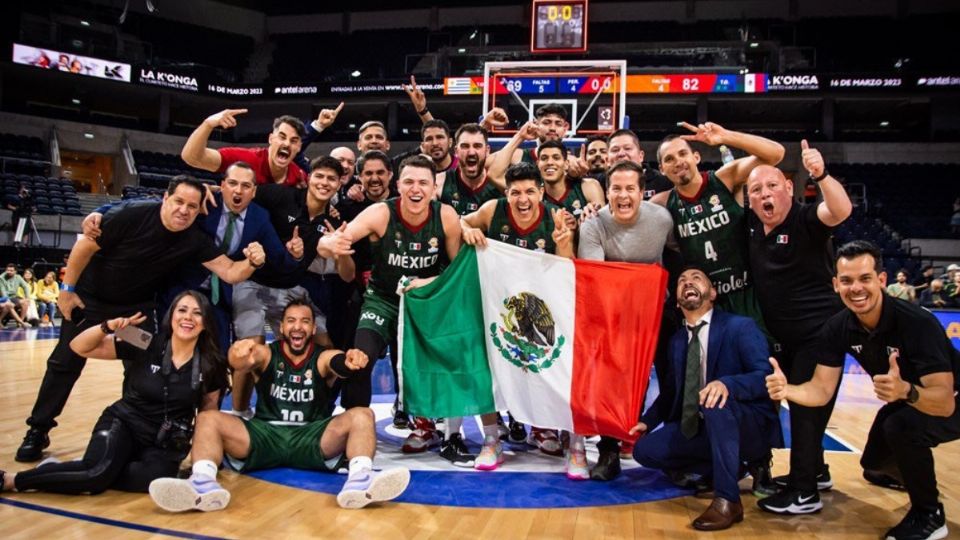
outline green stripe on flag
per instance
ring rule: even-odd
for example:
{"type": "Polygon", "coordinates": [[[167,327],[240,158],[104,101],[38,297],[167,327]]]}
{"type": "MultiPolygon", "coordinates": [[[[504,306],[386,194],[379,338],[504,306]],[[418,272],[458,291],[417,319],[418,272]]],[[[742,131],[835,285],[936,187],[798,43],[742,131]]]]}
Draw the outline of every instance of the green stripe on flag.
{"type": "Polygon", "coordinates": [[[400,337],[403,409],[412,415],[429,417],[452,417],[469,416],[492,412],[495,408],[492,390],[492,381],[486,352],[481,294],[476,251],[473,246],[463,246],[455,260],[436,280],[424,287],[409,292],[404,295],[400,337]]]}

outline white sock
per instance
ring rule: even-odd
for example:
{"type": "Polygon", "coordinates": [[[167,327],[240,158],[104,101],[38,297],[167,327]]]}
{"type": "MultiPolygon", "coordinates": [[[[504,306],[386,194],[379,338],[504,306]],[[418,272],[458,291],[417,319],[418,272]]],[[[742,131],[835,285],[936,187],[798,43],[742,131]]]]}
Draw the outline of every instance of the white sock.
{"type": "Polygon", "coordinates": [[[205,480],[216,480],[218,469],[217,465],[212,460],[199,460],[192,465],[192,475],[205,480]]]}
{"type": "Polygon", "coordinates": [[[372,469],[372,458],[365,456],[358,456],[351,459],[349,463],[349,469],[348,476],[351,477],[357,474],[366,473],[372,469]]]}
{"type": "Polygon", "coordinates": [[[497,423],[494,423],[490,425],[483,425],[482,429],[485,437],[492,437],[495,439],[499,439],[499,429],[497,423]]]}
{"type": "Polygon", "coordinates": [[[461,430],[463,420],[462,417],[457,417],[453,418],[445,418],[444,421],[445,428],[444,430],[448,440],[452,434],[459,434],[461,430]]]}

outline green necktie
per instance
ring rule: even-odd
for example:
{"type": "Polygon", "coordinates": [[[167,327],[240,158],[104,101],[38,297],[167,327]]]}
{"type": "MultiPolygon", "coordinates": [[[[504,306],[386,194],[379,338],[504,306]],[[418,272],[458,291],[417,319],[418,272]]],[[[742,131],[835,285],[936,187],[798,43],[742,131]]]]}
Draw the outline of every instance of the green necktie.
{"type": "Polygon", "coordinates": [[[703,321],[693,327],[688,327],[692,334],[688,347],[684,383],[681,423],[681,432],[686,438],[691,439],[696,435],[699,429],[699,396],[701,380],[701,349],[699,331],[707,322],[703,321]]]}
{"type": "MultiPolygon", "coordinates": [[[[235,230],[235,224],[238,214],[229,211],[227,224],[225,228],[224,235],[220,245],[228,255],[235,230]]],[[[211,278],[211,300],[214,305],[218,304],[220,297],[220,278],[214,273],[211,278]]]]}

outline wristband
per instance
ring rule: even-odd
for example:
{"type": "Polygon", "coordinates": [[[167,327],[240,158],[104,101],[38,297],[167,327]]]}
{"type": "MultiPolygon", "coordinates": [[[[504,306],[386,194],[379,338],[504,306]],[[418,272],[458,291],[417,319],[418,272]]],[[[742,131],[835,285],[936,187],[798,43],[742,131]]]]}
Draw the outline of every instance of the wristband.
{"type": "Polygon", "coordinates": [[[329,366],[332,372],[339,378],[349,378],[354,372],[346,366],[346,355],[342,352],[335,355],[329,362],[329,366]]]}
{"type": "Polygon", "coordinates": [[[416,111],[419,116],[422,116],[428,113],[429,111],[428,107],[424,107],[424,109],[417,111],[416,111]]]}
{"type": "Polygon", "coordinates": [[[823,180],[828,176],[829,176],[829,173],[826,168],[825,168],[823,172],[820,176],[815,177],[811,176],[810,178],[815,182],[818,183],[823,180]]]}
{"type": "Polygon", "coordinates": [[[64,292],[68,292],[75,293],[76,291],[76,286],[74,285],[70,285],[66,283],[62,283],[60,287],[60,290],[64,292]]]}
{"type": "Polygon", "coordinates": [[[103,320],[100,325],[100,329],[105,335],[109,335],[114,334],[114,330],[109,329],[108,320],[103,320]]]}

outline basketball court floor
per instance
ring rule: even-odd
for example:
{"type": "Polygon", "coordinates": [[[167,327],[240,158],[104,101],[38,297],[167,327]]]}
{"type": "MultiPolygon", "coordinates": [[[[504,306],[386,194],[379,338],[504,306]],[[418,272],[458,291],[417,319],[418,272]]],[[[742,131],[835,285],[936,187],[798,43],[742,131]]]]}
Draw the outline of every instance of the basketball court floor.
{"type": "MultiPolygon", "coordinates": [[[[760,512],[744,481],[745,522],[719,533],[698,533],[688,524],[710,504],[672,486],[661,474],[625,460],[625,473],[612,483],[574,482],[564,477],[562,461],[524,446],[507,446],[507,462],[493,474],[454,468],[433,452],[414,456],[401,455],[399,446],[407,432],[393,430],[389,418],[393,395],[375,395],[378,422],[378,468],[401,464],[413,470],[410,489],[396,502],[357,511],[341,510],[334,498],[346,476],[285,469],[243,475],[222,472],[221,483],[233,493],[229,509],[214,513],[167,514],[154,506],[148,496],[110,491],[98,496],[68,496],[34,493],[3,493],[0,497],[0,537],[9,538],[233,538],[387,538],[391,540],[441,538],[877,538],[902,518],[908,504],[907,494],[869,486],[861,477],[858,457],[879,402],[873,395],[869,378],[853,369],[845,377],[825,442],[834,488],[823,496],[825,509],[817,515],[782,517],[760,512]]],[[[13,460],[49,354],[55,342],[56,329],[0,330],[0,470],[16,471],[27,467],[13,460]]],[[[122,370],[119,362],[89,361],[60,419],[47,454],[63,460],[80,458],[87,443],[89,432],[103,408],[120,396],[122,370]]],[[[952,535],[960,535],[960,490],[955,482],[960,476],[960,444],[950,443],[935,450],[939,483],[952,535]]],[[[380,389],[390,388],[388,362],[382,361],[374,376],[380,389]]],[[[475,424],[467,421],[464,426],[469,445],[478,450],[481,436],[475,424]]],[[[788,450],[775,451],[775,475],[787,471],[788,450]]]]}

